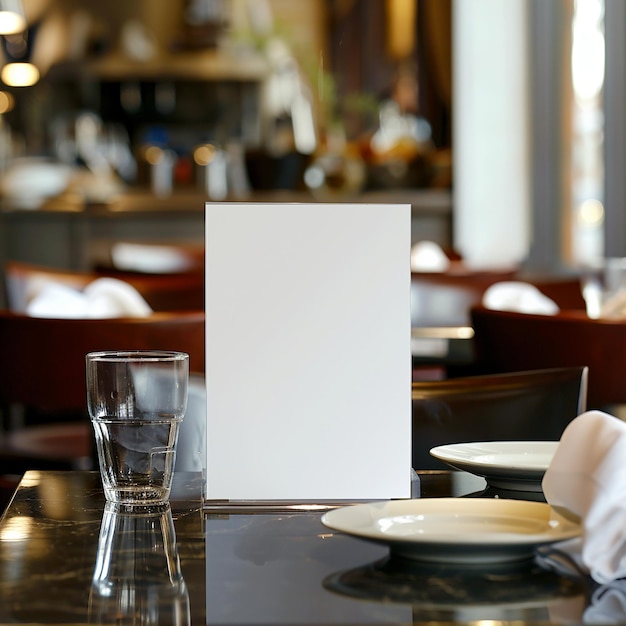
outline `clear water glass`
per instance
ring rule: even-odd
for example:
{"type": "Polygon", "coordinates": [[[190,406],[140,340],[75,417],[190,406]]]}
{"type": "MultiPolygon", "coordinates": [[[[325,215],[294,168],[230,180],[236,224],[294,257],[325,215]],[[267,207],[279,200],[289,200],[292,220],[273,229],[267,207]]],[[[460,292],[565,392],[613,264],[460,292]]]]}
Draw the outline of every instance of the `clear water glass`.
{"type": "Polygon", "coordinates": [[[187,353],[168,351],[102,351],[86,354],[86,375],[88,408],[94,431],[100,471],[106,499],[111,502],[133,505],[144,505],[167,502],[171,491],[179,428],[186,410],[189,369],[187,353]]]}

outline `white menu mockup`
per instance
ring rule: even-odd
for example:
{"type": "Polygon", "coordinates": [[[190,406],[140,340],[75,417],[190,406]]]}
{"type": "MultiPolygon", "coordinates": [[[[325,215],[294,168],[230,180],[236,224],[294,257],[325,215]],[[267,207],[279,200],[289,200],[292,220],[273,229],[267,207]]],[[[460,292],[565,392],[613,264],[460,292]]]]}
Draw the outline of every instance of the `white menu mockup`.
{"type": "Polygon", "coordinates": [[[360,500],[410,497],[411,466],[410,239],[410,205],[356,204],[206,203],[206,351],[207,425],[206,500],[360,500]]]}

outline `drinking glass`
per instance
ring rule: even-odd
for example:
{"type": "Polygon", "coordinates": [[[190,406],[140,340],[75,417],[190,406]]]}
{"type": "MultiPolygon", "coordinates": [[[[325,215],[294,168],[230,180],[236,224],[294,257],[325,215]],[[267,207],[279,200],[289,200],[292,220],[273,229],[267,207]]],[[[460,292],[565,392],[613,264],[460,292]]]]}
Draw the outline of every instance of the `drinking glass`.
{"type": "Polygon", "coordinates": [[[187,353],[168,351],[102,351],[86,354],[86,376],[88,409],[94,430],[100,471],[107,501],[132,505],[143,505],[166,502],[170,497],[179,427],[186,410],[189,361],[187,353]]]}

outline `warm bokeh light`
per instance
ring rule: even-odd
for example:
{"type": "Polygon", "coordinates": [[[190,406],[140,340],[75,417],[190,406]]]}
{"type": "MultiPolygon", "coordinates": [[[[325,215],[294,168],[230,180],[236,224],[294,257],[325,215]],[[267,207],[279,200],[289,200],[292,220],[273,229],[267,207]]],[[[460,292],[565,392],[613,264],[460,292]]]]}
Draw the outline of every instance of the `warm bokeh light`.
{"type": "Polygon", "coordinates": [[[213,159],[215,155],[216,151],[215,147],[209,144],[197,147],[194,152],[194,161],[197,165],[201,166],[205,166],[209,164],[213,159]]]}
{"type": "Polygon", "coordinates": [[[27,540],[30,536],[33,525],[33,520],[31,517],[21,516],[15,516],[7,521],[0,534],[0,539],[5,542],[21,542],[27,540]]]}
{"type": "Polygon", "coordinates": [[[604,206],[598,199],[589,199],[580,204],[579,213],[581,222],[591,225],[600,224],[604,221],[604,206]]]}
{"type": "Polygon", "coordinates": [[[7,35],[16,34],[22,32],[28,27],[24,16],[14,11],[0,10],[0,35],[7,35]]]}
{"type": "Polygon", "coordinates": [[[147,162],[151,165],[155,165],[160,162],[163,158],[164,151],[160,147],[156,146],[151,146],[146,149],[145,154],[145,158],[147,162]]]}
{"type": "Polygon", "coordinates": [[[30,63],[9,63],[3,67],[0,76],[2,80],[6,85],[14,87],[21,87],[32,86],[38,82],[40,76],[38,68],[30,63]]]}
{"type": "Polygon", "coordinates": [[[416,2],[413,0],[387,0],[386,10],[387,16],[387,47],[391,58],[399,60],[406,59],[414,49],[415,41],[416,2]]]}
{"type": "Polygon", "coordinates": [[[15,102],[13,96],[9,93],[0,90],[0,115],[11,111],[14,107],[15,102]]]}

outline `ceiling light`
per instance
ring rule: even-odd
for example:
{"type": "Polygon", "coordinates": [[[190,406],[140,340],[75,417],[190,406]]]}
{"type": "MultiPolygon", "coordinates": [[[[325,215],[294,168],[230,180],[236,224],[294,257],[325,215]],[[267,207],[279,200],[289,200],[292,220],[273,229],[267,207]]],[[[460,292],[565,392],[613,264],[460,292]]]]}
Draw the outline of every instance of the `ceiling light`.
{"type": "Polygon", "coordinates": [[[37,67],[30,63],[9,63],[3,67],[0,73],[0,77],[6,85],[14,87],[22,87],[31,86],[38,82],[40,75],[37,67]]]}
{"type": "Polygon", "coordinates": [[[0,35],[6,35],[19,33],[23,31],[27,28],[27,24],[22,5],[21,0],[0,0],[0,35]]]}

